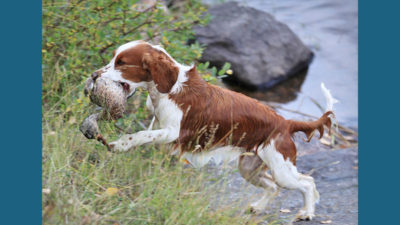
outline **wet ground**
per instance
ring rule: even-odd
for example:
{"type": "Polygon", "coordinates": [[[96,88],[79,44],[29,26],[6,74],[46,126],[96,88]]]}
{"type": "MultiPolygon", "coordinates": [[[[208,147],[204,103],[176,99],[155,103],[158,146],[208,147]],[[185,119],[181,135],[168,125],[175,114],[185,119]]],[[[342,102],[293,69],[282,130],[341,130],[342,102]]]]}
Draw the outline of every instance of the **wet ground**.
{"type": "Polygon", "coordinates": [[[273,222],[276,224],[297,224],[312,225],[325,223],[341,225],[358,225],[358,147],[336,150],[332,150],[313,140],[311,144],[298,144],[299,155],[297,165],[299,172],[306,174],[310,174],[314,177],[317,188],[320,194],[320,201],[316,208],[316,217],[311,221],[303,221],[293,222],[295,214],[303,205],[302,195],[299,191],[281,189],[279,195],[270,205],[264,214],[256,215],[249,214],[247,211],[249,204],[261,198],[263,194],[263,190],[255,187],[245,181],[236,170],[236,162],[233,162],[224,169],[220,167],[210,166],[208,169],[210,173],[215,173],[223,177],[220,183],[217,187],[217,191],[213,207],[217,208],[232,207],[236,207],[240,205],[239,213],[250,218],[257,219],[263,224],[269,224],[273,222]]]}

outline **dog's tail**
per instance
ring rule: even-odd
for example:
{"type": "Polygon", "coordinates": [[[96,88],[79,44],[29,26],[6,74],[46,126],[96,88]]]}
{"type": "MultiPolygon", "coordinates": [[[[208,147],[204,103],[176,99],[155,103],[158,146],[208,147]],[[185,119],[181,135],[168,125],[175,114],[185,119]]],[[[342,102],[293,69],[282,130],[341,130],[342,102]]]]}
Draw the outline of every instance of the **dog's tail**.
{"type": "Polygon", "coordinates": [[[316,130],[318,130],[320,135],[320,139],[323,135],[324,131],[324,125],[328,127],[330,132],[332,125],[332,119],[334,119],[335,118],[333,110],[333,105],[338,102],[331,94],[329,90],[325,87],[324,83],[321,83],[321,89],[325,97],[326,101],[326,108],[325,112],[318,120],[305,122],[306,121],[299,121],[289,120],[290,124],[289,130],[291,135],[292,134],[299,131],[300,131],[305,133],[307,137],[307,141],[309,142],[313,136],[316,130]]]}

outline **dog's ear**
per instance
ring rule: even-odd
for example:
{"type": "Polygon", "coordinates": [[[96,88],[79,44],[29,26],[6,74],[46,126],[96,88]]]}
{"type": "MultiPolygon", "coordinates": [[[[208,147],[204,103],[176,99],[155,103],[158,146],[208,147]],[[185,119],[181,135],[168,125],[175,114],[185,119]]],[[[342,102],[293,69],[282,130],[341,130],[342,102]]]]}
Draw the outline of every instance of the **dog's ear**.
{"type": "Polygon", "coordinates": [[[152,51],[144,54],[142,60],[143,64],[143,68],[149,71],[152,77],[152,78],[156,85],[157,90],[162,93],[169,93],[174,84],[176,83],[179,71],[178,67],[175,64],[165,53],[156,50],[152,50],[152,51]]]}

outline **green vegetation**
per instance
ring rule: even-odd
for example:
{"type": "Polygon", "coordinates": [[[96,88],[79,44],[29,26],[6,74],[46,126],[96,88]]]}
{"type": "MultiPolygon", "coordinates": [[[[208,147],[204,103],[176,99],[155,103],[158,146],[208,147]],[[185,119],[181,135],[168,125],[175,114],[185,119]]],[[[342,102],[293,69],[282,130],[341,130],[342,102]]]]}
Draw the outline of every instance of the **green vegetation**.
{"type": "MultiPolygon", "coordinates": [[[[43,73],[42,77],[43,93],[43,153],[42,157],[43,163],[43,224],[252,224],[258,222],[245,215],[237,215],[239,204],[215,208],[210,205],[216,194],[215,186],[207,173],[188,168],[175,157],[170,155],[171,147],[167,145],[142,146],[125,153],[110,153],[100,144],[95,141],[86,139],[78,130],[79,123],[87,116],[93,112],[95,108],[83,94],[83,83],[92,72],[105,64],[112,57],[112,52],[117,46],[132,40],[141,39],[160,43],[178,61],[189,64],[196,61],[201,55],[203,47],[196,43],[186,46],[187,41],[192,37],[191,27],[195,24],[206,24],[209,17],[199,17],[206,9],[197,1],[186,1],[185,4],[171,9],[166,13],[160,4],[147,8],[134,1],[121,1],[111,0],[89,1],[82,0],[56,1],[44,0],[43,5],[43,73]]],[[[150,117],[145,105],[145,91],[141,90],[129,101],[129,112],[126,117],[115,122],[104,122],[100,124],[103,135],[110,141],[114,140],[123,133],[139,131],[149,123],[150,117]]],[[[211,82],[215,82],[218,75],[223,75],[230,65],[226,65],[219,71],[215,68],[208,68],[208,64],[198,64],[204,78],[211,82]]]]}

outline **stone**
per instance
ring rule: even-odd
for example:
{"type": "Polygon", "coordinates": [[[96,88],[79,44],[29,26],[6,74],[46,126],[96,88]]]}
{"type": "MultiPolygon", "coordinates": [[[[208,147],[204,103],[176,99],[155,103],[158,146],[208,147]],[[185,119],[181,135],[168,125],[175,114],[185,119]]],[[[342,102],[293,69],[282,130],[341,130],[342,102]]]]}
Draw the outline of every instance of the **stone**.
{"type": "Polygon", "coordinates": [[[261,89],[269,88],[307,68],[313,57],[312,51],[306,47],[303,43],[291,30],[287,25],[277,21],[274,17],[267,13],[235,2],[228,2],[211,7],[208,11],[212,18],[210,22],[207,26],[194,26],[195,38],[200,44],[205,44],[206,46],[200,61],[204,62],[209,61],[211,65],[221,67],[225,62],[229,62],[233,71],[232,79],[238,82],[244,86],[255,87],[261,89]]]}

